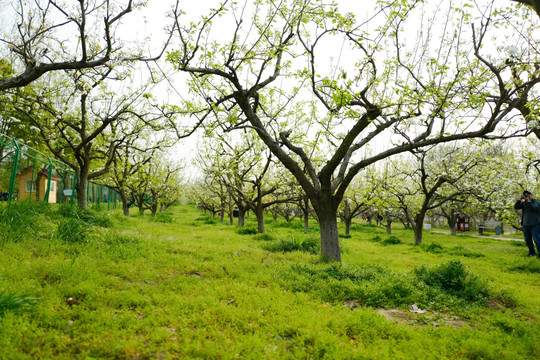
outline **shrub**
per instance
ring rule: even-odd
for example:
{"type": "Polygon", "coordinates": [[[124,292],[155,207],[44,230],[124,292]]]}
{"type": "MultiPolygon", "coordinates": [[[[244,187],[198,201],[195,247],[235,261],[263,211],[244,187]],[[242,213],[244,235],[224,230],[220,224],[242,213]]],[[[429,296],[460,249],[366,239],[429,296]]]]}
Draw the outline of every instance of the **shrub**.
{"type": "Polygon", "coordinates": [[[287,252],[300,251],[307,252],[311,254],[318,254],[320,251],[320,239],[313,237],[308,237],[303,239],[299,238],[295,238],[288,240],[280,240],[279,242],[265,245],[263,248],[271,252],[287,252]]]}
{"type": "Polygon", "coordinates": [[[36,304],[36,299],[31,297],[27,295],[18,295],[11,293],[2,292],[0,295],[0,319],[8,311],[17,313],[31,310],[36,304]]]}
{"type": "Polygon", "coordinates": [[[467,272],[463,263],[458,260],[453,260],[446,263],[430,269],[424,265],[413,270],[416,277],[430,287],[461,299],[472,302],[484,299],[488,296],[489,292],[487,283],[476,276],[467,272]]]}
{"type": "Polygon", "coordinates": [[[262,233],[264,234],[258,234],[254,236],[255,241],[256,240],[265,241],[270,241],[275,240],[274,236],[271,235],[267,233],[262,233]]]}
{"type": "Polygon", "coordinates": [[[392,235],[393,236],[391,236],[387,238],[382,241],[381,242],[382,245],[393,245],[402,244],[402,241],[398,238],[397,237],[392,235]]]}
{"type": "Polygon", "coordinates": [[[435,243],[431,243],[426,245],[422,244],[421,246],[424,251],[431,253],[437,254],[444,253],[445,251],[445,249],[439,244],[435,243]]]}
{"type": "Polygon", "coordinates": [[[379,242],[381,241],[381,237],[378,235],[376,235],[376,236],[370,239],[370,241],[375,242],[379,242]]]}
{"type": "Polygon", "coordinates": [[[347,239],[352,237],[352,235],[348,234],[339,234],[338,237],[341,238],[345,238],[347,239]]]}
{"type": "Polygon", "coordinates": [[[243,235],[254,235],[258,232],[256,228],[252,227],[239,227],[237,231],[238,234],[243,235]]]}

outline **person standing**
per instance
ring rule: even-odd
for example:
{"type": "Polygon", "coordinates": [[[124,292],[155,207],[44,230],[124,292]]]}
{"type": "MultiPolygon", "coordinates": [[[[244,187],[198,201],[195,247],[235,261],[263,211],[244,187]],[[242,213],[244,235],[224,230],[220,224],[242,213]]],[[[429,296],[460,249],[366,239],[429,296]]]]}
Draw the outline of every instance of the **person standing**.
{"type": "Polygon", "coordinates": [[[540,202],[533,198],[533,196],[529,191],[525,190],[521,195],[519,200],[515,203],[514,208],[517,210],[522,209],[522,227],[525,241],[529,250],[528,257],[534,257],[537,253],[540,258],[540,202]],[[534,243],[536,243],[537,252],[536,253],[534,243]]]}

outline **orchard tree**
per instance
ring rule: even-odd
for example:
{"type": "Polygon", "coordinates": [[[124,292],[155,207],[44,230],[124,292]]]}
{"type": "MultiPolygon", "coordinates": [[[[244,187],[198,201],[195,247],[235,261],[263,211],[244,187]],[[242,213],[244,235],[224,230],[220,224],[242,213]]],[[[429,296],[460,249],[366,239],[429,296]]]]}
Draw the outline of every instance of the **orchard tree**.
{"type": "Polygon", "coordinates": [[[474,151],[468,152],[455,144],[414,151],[410,159],[401,158],[396,161],[392,161],[393,168],[392,172],[396,178],[394,185],[386,184],[382,185],[398,200],[401,209],[414,230],[414,244],[419,245],[422,241],[423,224],[427,213],[450,201],[454,201],[468,191],[455,186],[459,181],[470,173],[470,171],[482,161],[480,153],[474,151]]]}
{"type": "Polygon", "coordinates": [[[184,176],[183,171],[185,167],[181,164],[168,160],[164,153],[161,152],[149,162],[140,167],[132,179],[127,185],[141,216],[145,210],[150,210],[153,217],[156,216],[161,204],[171,204],[180,199],[181,190],[184,176]]]}
{"type": "Polygon", "coordinates": [[[351,184],[346,192],[340,208],[339,215],[345,223],[345,234],[350,234],[352,220],[357,217],[370,211],[374,200],[379,195],[378,190],[380,185],[375,182],[370,181],[371,176],[361,173],[358,179],[351,184]]]}
{"type": "Polygon", "coordinates": [[[484,166],[476,170],[475,186],[475,195],[470,203],[474,217],[480,223],[486,220],[493,219],[509,224],[516,229],[520,229],[521,213],[514,210],[514,204],[524,190],[529,190],[535,195],[540,193],[539,174],[530,167],[529,168],[531,156],[536,159],[538,141],[536,138],[516,139],[510,142],[494,144],[486,155],[489,162],[484,166]]]}
{"type": "Polygon", "coordinates": [[[320,225],[322,255],[339,262],[341,255],[337,227],[337,211],[347,189],[360,170],[383,159],[436,144],[477,137],[525,134],[527,129],[508,127],[517,107],[528,100],[540,78],[539,74],[527,72],[528,78],[521,83],[506,81],[512,75],[513,65],[493,55],[488,47],[483,47],[485,38],[496,31],[498,13],[480,8],[449,6],[445,13],[426,14],[431,8],[422,1],[379,1],[369,21],[360,24],[352,14],[340,14],[337,5],[292,0],[279,2],[262,0],[240,7],[237,2],[228,2],[199,21],[186,26],[178,12],[175,30],[179,48],[169,54],[168,60],[180,71],[191,75],[189,85],[198,98],[186,104],[193,112],[213,117],[227,129],[251,127],[275,156],[295,177],[310,200],[320,225]],[[315,162],[311,154],[317,146],[326,156],[315,162]],[[405,29],[415,32],[414,41],[403,41],[405,29]],[[363,151],[375,142],[385,145],[370,153],[363,151]],[[480,23],[471,23],[478,18],[476,11],[482,11],[480,23]],[[228,31],[214,31],[212,27],[232,29],[228,31]],[[419,25],[419,17],[428,23],[419,25]],[[338,58],[330,58],[331,54],[341,54],[338,58]]]}

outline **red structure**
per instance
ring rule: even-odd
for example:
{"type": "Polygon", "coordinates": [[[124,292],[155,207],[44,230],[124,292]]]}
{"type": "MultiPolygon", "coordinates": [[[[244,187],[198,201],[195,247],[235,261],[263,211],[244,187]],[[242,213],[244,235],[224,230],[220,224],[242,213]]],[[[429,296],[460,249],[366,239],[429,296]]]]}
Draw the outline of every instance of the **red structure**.
{"type": "Polygon", "coordinates": [[[469,217],[467,216],[459,216],[456,222],[455,229],[461,231],[470,231],[469,222],[469,217]]]}

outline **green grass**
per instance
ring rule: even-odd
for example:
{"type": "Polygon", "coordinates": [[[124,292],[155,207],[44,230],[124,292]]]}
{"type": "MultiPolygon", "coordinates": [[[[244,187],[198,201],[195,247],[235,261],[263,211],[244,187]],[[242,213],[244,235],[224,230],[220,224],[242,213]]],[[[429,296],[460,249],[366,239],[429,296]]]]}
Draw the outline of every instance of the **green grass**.
{"type": "MultiPolygon", "coordinates": [[[[91,216],[66,208],[9,209],[33,219],[31,230],[27,231],[17,216],[5,221],[0,251],[0,295],[12,297],[11,304],[28,301],[23,307],[4,310],[0,320],[0,359],[352,359],[531,359],[540,357],[537,341],[540,335],[540,260],[526,258],[527,249],[514,242],[467,236],[456,236],[425,232],[423,246],[413,246],[413,231],[395,227],[389,236],[383,227],[358,223],[353,225],[350,237],[340,239],[344,248],[342,265],[322,262],[318,253],[294,247],[316,243],[317,234],[313,229],[305,232],[302,221],[295,219],[291,223],[267,221],[265,235],[252,234],[200,213],[194,206],[174,206],[157,219],[146,216],[123,217],[119,212],[91,211],[91,216]],[[78,235],[77,229],[85,232],[84,238],[78,235]]],[[[256,219],[252,216],[246,219],[246,229],[256,228],[256,219]]]]}

